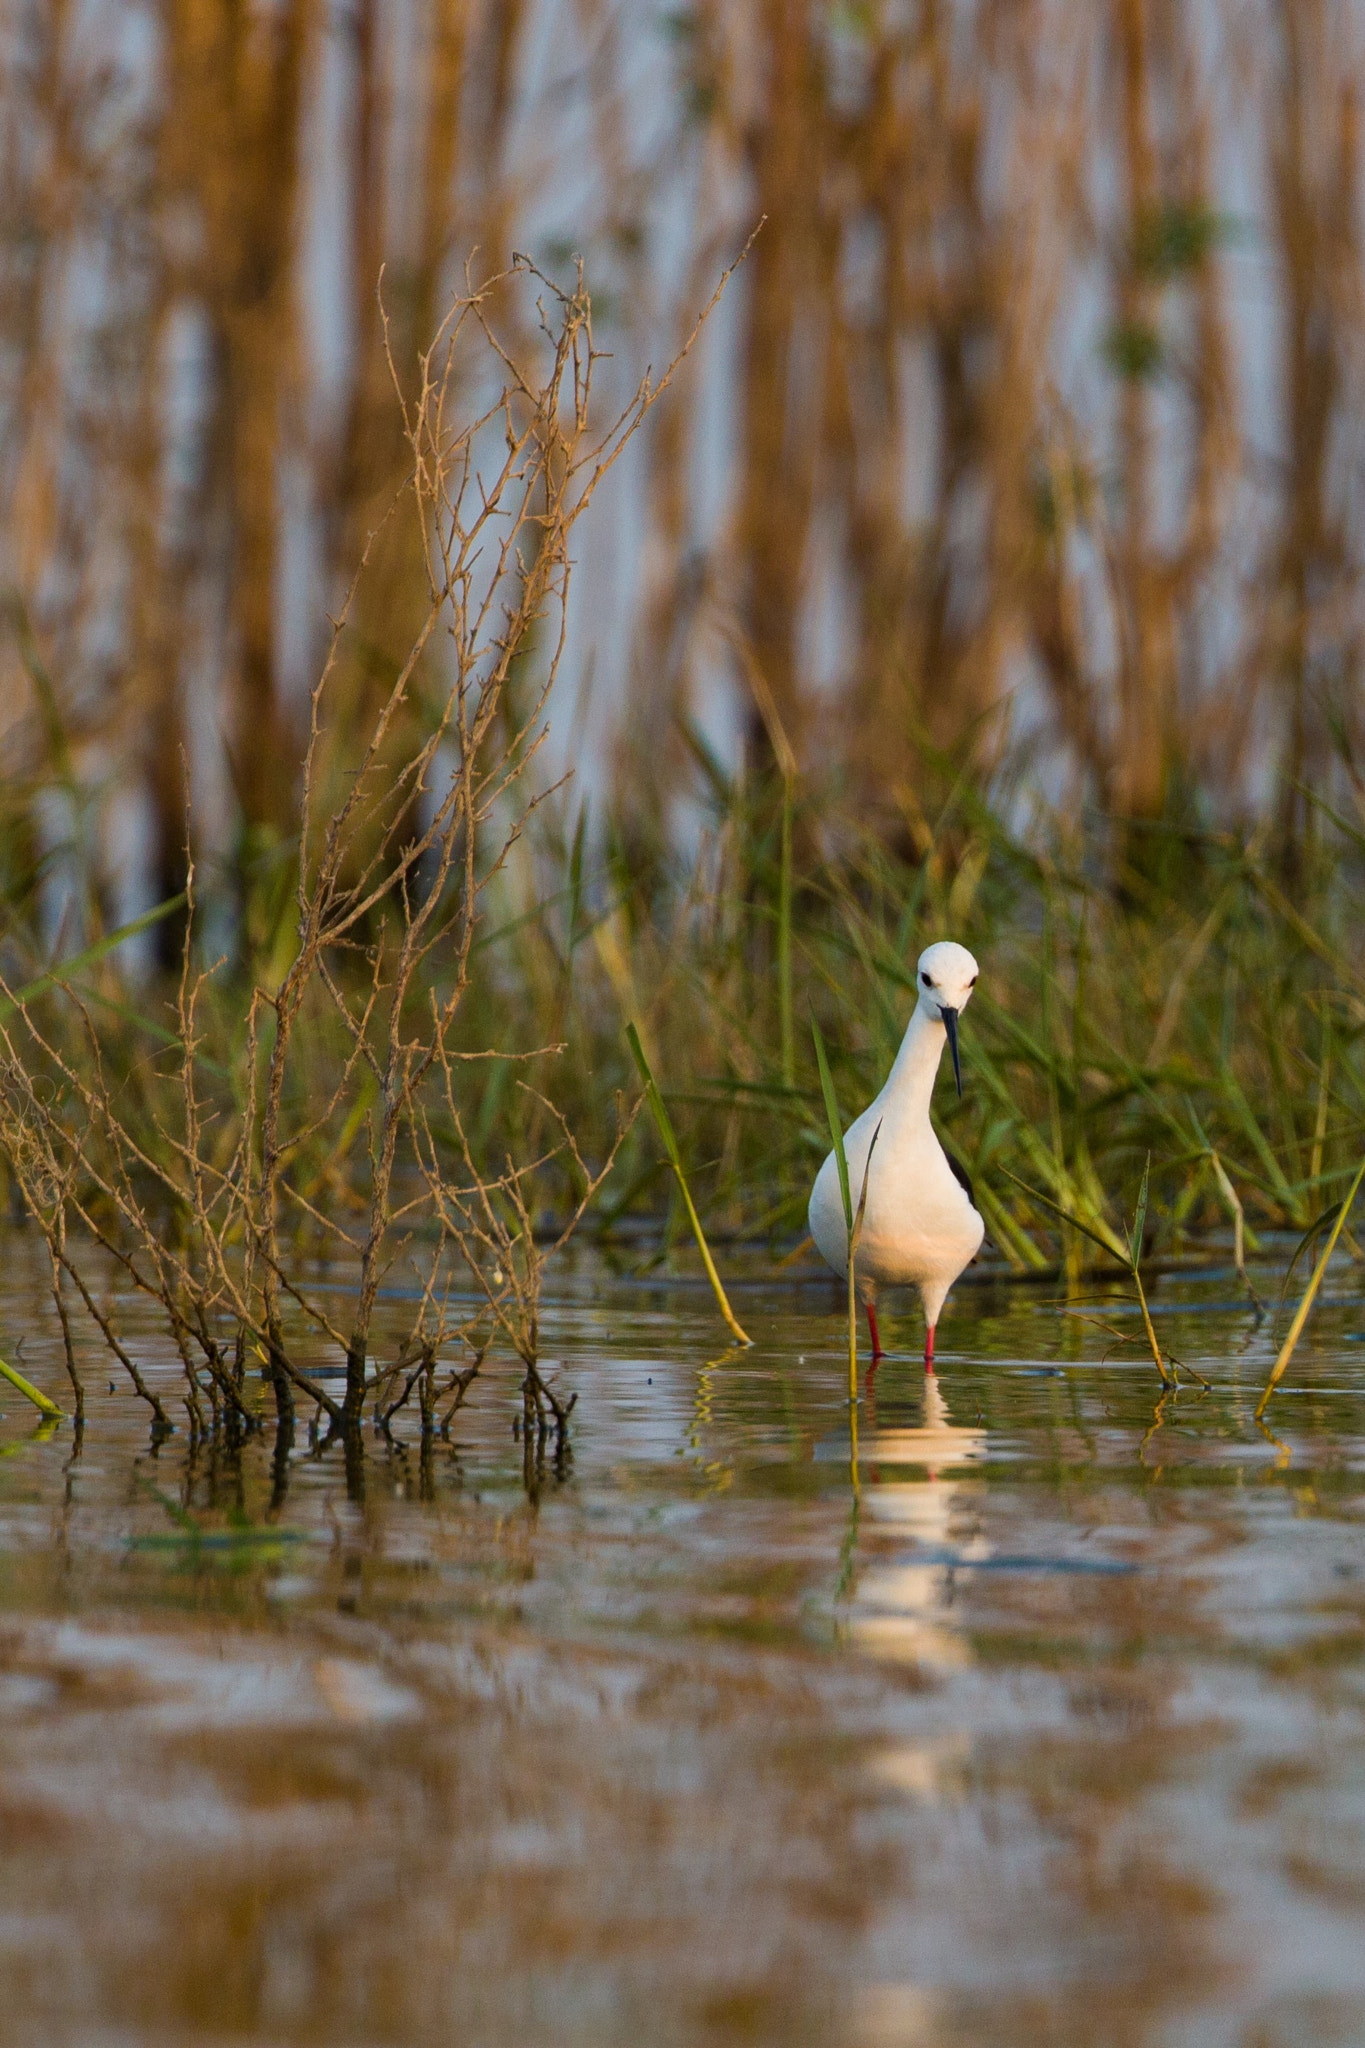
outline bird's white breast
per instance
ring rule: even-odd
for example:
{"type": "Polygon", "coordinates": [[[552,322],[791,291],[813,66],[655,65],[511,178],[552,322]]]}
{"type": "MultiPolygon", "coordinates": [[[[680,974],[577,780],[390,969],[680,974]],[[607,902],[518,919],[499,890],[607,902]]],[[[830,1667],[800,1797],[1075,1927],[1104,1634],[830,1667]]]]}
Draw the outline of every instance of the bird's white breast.
{"type": "MultiPolygon", "coordinates": [[[[985,1233],[983,1221],[955,1176],[927,1119],[909,1119],[881,1097],[851,1125],[845,1143],[855,1215],[867,1171],[867,1200],[857,1262],[859,1275],[875,1283],[923,1285],[949,1273],[954,1278],[975,1254],[985,1233]],[[880,1125],[869,1167],[868,1153],[880,1125]]],[[[835,1155],[831,1152],[822,1166],[810,1199],[809,1218],[812,1238],[827,1263],[837,1271],[846,1271],[847,1237],[835,1155]]]]}

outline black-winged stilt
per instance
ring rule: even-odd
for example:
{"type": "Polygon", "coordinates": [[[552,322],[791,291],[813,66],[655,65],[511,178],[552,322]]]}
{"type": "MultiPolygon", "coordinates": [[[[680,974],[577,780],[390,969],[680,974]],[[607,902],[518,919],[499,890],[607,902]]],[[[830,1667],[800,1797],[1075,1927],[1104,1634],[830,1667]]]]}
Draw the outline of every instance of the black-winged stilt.
{"type": "MultiPolygon", "coordinates": [[[[849,1179],[855,1206],[867,1174],[866,1209],[856,1257],[855,1285],[867,1309],[874,1361],[882,1355],[876,1316],[876,1293],[882,1284],[913,1284],[920,1290],[927,1322],[925,1365],[932,1371],[936,1322],[950,1288],[979,1249],[985,1229],[964,1170],[946,1154],[930,1121],[930,1101],[945,1042],[950,1047],[959,1095],[962,1087],[956,1025],[977,981],[978,963],[963,946],[942,941],[927,948],[918,961],[918,1000],[890,1074],[878,1097],[853,1123],[844,1137],[849,1179]],[[868,1157],[874,1134],[880,1132],[869,1168],[868,1157]]],[[[835,1154],[828,1154],[816,1179],[809,1205],[809,1225],[816,1248],[835,1271],[846,1277],[848,1238],[835,1154]]]]}

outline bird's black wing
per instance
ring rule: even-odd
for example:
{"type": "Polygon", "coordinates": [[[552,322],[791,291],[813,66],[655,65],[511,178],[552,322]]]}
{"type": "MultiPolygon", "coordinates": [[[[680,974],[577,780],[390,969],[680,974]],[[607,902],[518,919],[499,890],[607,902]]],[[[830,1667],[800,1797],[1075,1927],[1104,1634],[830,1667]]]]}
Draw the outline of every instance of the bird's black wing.
{"type": "Polygon", "coordinates": [[[947,1147],[942,1147],[949,1166],[955,1178],[965,1191],[972,1206],[976,1208],[972,1181],[964,1165],[947,1147]]]}

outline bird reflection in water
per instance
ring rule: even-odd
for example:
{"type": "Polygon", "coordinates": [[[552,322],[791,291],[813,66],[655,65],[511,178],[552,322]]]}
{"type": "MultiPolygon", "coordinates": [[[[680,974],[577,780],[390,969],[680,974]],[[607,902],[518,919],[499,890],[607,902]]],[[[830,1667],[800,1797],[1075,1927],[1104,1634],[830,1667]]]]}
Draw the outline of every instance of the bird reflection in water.
{"type": "Polygon", "coordinates": [[[986,1457],[988,1431],[955,1425],[939,1377],[929,1372],[922,1380],[922,1395],[904,1404],[915,1421],[903,1425],[897,1412],[903,1404],[884,1401],[879,1416],[870,1375],[866,1419],[860,1435],[862,1562],[855,1581],[848,1625],[850,1636],[861,1647],[880,1655],[939,1669],[965,1665],[971,1654],[953,1617],[956,1568],[986,1561],[992,1550],[976,1528],[984,1481],[963,1479],[961,1471],[986,1457]]]}

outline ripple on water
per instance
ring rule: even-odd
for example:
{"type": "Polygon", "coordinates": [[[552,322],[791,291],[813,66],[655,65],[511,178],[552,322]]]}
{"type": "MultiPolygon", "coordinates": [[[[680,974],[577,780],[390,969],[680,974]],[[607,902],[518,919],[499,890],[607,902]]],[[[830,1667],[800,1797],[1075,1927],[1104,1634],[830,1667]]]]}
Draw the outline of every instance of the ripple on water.
{"type": "MultiPolygon", "coordinates": [[[[191,1457],[183,1433],[153,1450],[137,1403],[91,1361],[87,1437],[32,1430],[7,1395],[0,1427],[0,1828],[1,2040],[69,2042],[770,2044],[1359,2043],[1365,2034],[1365,1366],[1353,1300],[1325,1302],[1262,1434],[1251,1415],[1275,1348],[1219,1275],[1157,1289],[1164,1341],[1211,1384],[1162,1401],[1116,1296],[1088,1323],[1024,1290],[960,1288],[933,1380],[917,1366],[912,1314],[849,1427],[840,1328],[830,1289],[752,1284],[744,1293],[753,1351],[725,1350],[701,1289],[619,1281],[586,1262],[544,1318],[557,1375],[578,1397],[567,1451],[526,1455],[512,1370],[478,1381],[449,1442],[422,1449],[411,1423],[366,1445],[362,1487],[337,1451],[313,1456],[304,1430],[281,1468],[267,1439],[191,1457]]],[[[38,1263],[21,1237],[0,1279],[6,1326],[28,1331],[24,1368],[62,1397],[38,1263]]],[[[173,1401],[178,1363],[149,1341],[142,1362],[173,1401]]]]}

